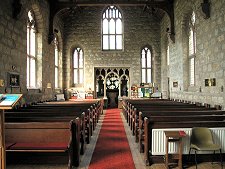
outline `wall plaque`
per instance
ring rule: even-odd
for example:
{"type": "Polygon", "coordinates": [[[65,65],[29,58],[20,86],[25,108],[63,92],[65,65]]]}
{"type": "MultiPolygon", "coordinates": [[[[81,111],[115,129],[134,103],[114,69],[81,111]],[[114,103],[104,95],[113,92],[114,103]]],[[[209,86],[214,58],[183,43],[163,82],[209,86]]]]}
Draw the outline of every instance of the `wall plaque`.
{"type": "Polygon", "coordinates": [[[174,82],[173,83],[173,87],[178,87],[178,81],[174,82]]]}
{"type": "Polygon", "coordinates": [[[20,75],[17,73],[13,73],[9,72],[8,75],[8,86],[13,87],[20,87],[20,75]]]}
{"type": "Polygon", "coordinates": [[[216,86],[216,79],[215,78],[211,78],[209,79],[205,79],[205,86],[216,86]]]}

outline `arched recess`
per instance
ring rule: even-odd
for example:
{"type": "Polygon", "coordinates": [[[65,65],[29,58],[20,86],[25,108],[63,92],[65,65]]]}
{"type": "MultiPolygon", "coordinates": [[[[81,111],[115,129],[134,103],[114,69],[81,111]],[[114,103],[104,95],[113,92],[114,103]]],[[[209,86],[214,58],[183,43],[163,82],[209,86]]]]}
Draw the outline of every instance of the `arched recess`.
{"type": "Polygon", "coordinates": [[[168,38],[166,34],[165,33],[162,37],[161,42],[161,85],[162,97],[165,98],[169,98],[170,96],[170,67],[169,62],[170,58],[168,58],[168,54],[170,54],[170,52],[169,52],[172,46],[169,39],[168,38]],[[168,49],[169,46],[169,51],[168,49]]]}
{"type": "Polygon", "coordinates": [[[62,59],[63,55],[63,30],[61,21],[59,17],[55,17],[57,18],[54,18],[54,34],[57,36],[58,40],[58,53],[59,57],[58,55],[59,59],[59,88],[62,89],[63,87],[63,57],[62,59]]]}
{"type": "Polygon", "coordinates": [[[152,44],[150,44],[150,43],[145,46],[149,47],[150,50],[152,55],[152,83],[155,83],[159,85],[161,84],[161,54],[160,47],[158,45],[152,44]]]}
{"type": "Polygon", "coordinates": [[[182,48],[183,68],[183,89],[184,91],[188,91],[189,83],[189,65],[188,54],[189,46],[188,41],[189,35],[188,37],[189,27],[189,19],[193,11],[192,7],[187,7],[183,14],[181,28],[182,34],[181,32],[182,40],[182,48]]]}
{"type": "Polygon", "coordinates": [[[59,88],[62,89],[63,85],[63,61],[62,57],[63,45],[62,35],[60,31],[56,34],[58,34],[59,46],[59,88]]]}
{"type": "Polygon", "coordinates": [[[105,79],[103,75],[97,75],[96,78],[95,82],[96,86],[96,96],[94,97],[104,97],[104,93],[105,89],[104,91],[104,85],[105,79]]]}
{"type": "MultiPolygon", "coordinates": [[[[147,45],[143,45],[140,49],[140,63],[141,65],[142,63],[142,59],[141,61],[142,57],[142,53],[143,49],[147,48],[148,49],[149,49],[151,56],[150,54],[151,58],[151,83],[156,81],[155,76],[156,78],[155,73],[157,71],[153,70],[156,68],[155,61],[156,61],[155,58],[155,53],[154,55],[155,51],[153,46],[152,48],[152,45],[146,44],[147,45]]],[[[142,82],[142,75],[141,73],[141,77],[140,81],[142,82]]],[[[142,69],[142,64],[140,67],[140,69],[142,69]]]]}
{"type": "Polygon", "coordinates": [[[62,57],[63,45],[62,36],[60,31],[56,32],[58,33],[55,32],[56,35],[55,36],[57,39],[57,44],[53,44],[55,48],[55,45],[57,45],[58,53],[58,88],[55,88],[59,90],[60,89],[62,89],[63,85],[63,77],[62,73],[63,73],[62,61],[62,57]]]}
{"type": "Polygon", "coordinates": [[[61,32],[60,23],[58,22],[61,22],[57,19],[55,19],[54,22],[54,28],[55,32],[54,30],[55,37],[57,37],[58,43],[58,61],[59,61],[58,65],[59,63],[58,70],[59,68],[58,73],[58,84],[59,89],[62,89],[63,87],[63,57],[62,59],[63,55],[63,39],[62,35],[63,33],[61,32]]]}
{"type": "Polygon", "coordinates": [[[69,83],[69,87],[77,87],[82,88],[84,87],[85,75],[85,63],[84,65],[85,61],[85,52],[83,46],[78,44],[73,44],[70,48],[70,54],[69,59],[71,60],[67,60],[67,64],[68,62],[69,64],[68,63],[69,67],[66,67],[70,69],[69,74],[67,74],[67,76],[69,83]],[[82,68],[83,80],[82,82],[78,82],[78,84],[75,84],[74,81],[73,63],[74,59],[74,51],[77,49],[79,49],[77,48],[81,49],[82,53],[83,64],[81,70],[82,68]]]}
{"type": "Polygon", "coordinates": [[[41,12],[41,6],[39,1],[37,0],[30,0],[27,5],[26,8],[26,14],[31,10],[33,11],[36,19],[35,18],[36,30],[36,50],[36,55],[37,59],[36,68],[36,77],[37,75],[36,83],[36,87],[38,88],[42,88],[43,84],[42,78],[43,78],[42,74],[43,70],[43,46],[44,22],[43,16],[41,12]]]}
{"type": "Polygon", "coordinates": [[[124,74],[120,76],[119,83],[120,84],[119,97],[124,97],[122,96],[128,97],[126,96],[130,97],[130,91],[129,93],[130,85],[130,79],[128,75],[124,74]]]}
{"type": "MultiPolygon", "coordinates": [[[[79,43],[71,43],[73,44],[68,44],[68,50],[65,49],[62,57],[63,63],[62,62],[63,72],[63,87],[65,91],[64,91],[66,95],[67,89],[72,88],[70,87],[77,87],[75,86],[74,86],[73,81],[72,75],[73,75],[72,71],[73,61],[73,53],[75,49],[75,48],[80,47],[78,48],[84,49],[83,46],[78,44],[79,43]]],[[[85,62],[85,55],[84,57],[84,64],[85,62]]],[[[84,50],[82,51],[86,52],[84,50]]]]}

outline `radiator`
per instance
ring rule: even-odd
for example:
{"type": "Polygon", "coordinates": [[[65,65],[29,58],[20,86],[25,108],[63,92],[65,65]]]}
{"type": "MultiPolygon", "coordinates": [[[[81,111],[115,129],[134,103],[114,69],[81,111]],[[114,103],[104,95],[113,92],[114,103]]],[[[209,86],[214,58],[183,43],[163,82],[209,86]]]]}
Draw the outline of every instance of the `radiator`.
{"type": "MultiPolygon", "coordinates": [[[[172,128],[170,129],[153,129],[152,132],[152,149],[151,151],[152,155],[165,155],[166,140],[165,137],[164,131],[182,130],[188,135],[182,139],[183,145],[183,154],[188,154],[189,152],[190,138],[191,132],[191,128],[172,128]]],[[[211,132],[212,131],[214,142],[221,145],[223,154],[225,151],[225,128],[210,128],[211,132]]],[[[177,153],[178,151],[178,145],[175,143],[169,143],[169,150],[168,148],[169,153],[177,153]]],[[[200,154],[207,153],[205,154],[212,153],[213,152],[209,152],[203,151],[205,152],[197,152],[200,154]]],[[[194,151],[191,152],[194,153],[194,151]]]]}

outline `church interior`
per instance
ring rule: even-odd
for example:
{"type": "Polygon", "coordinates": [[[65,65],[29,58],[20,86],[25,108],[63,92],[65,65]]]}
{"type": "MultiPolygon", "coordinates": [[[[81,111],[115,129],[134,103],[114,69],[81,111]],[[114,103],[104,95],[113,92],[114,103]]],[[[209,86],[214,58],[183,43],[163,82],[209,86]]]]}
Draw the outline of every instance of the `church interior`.
{"type": "Polygon", "coordinates": [[[214,0],[76,0],[9,0],[0,2],[0,135],[0,169],[26,169],[30,168],[45,169],[49,168],[60,169],[71,168],[84,169],[135,169],[198,168],[223,168],[225,157],[225,97],[224,93],[225,79],[225,1],[214,0]]]}

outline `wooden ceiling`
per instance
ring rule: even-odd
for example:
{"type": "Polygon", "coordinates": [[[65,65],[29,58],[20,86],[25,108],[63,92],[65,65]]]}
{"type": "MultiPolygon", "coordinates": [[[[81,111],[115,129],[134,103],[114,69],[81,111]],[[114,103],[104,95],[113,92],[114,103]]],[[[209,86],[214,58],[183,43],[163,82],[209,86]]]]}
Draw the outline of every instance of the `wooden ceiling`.
{"type": "Polygon", "coordinates": [[[57,14],[62,16],[63,17],[73,10],[80,10],[84,7],[92,7],[101,6],[116,5],[121,6],[136,7],[138,6],[143,7],[143,11],[151,12],[154,15],[160,20],[164,15],[165,13],[169,16],[171,24],[169,30],[171,38],[174,42],[174,34],[175,36],[174,29],[174,0],[48,0],[50,7],[49,29],[49,43],[51,43],[54,38],[53,26],[53,22],[54,18],[57,14]]]}

